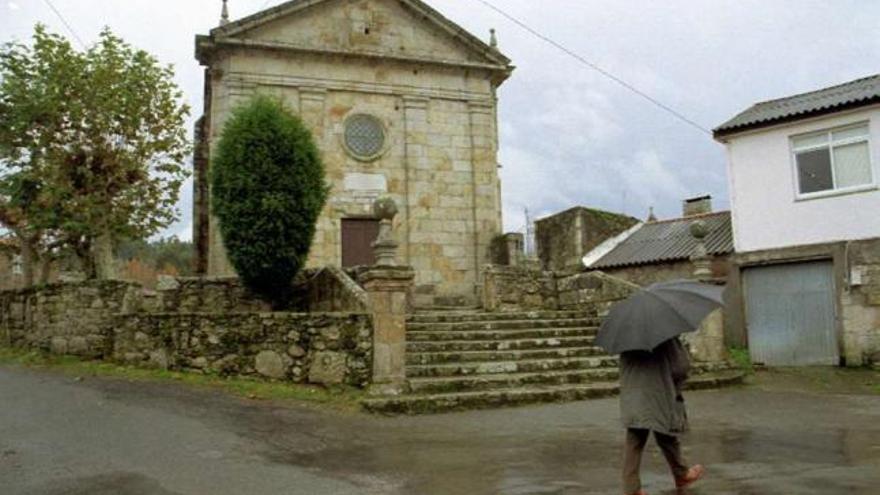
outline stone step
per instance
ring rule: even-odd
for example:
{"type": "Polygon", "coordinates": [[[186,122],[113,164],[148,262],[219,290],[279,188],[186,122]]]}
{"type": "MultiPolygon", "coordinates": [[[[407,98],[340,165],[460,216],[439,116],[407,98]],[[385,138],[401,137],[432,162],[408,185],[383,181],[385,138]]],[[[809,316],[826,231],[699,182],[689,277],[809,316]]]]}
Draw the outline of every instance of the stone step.
{"type": "Polygon", "coordinates": [[[595,312],[583,311],[527,311],[503,313],[497,313],[466,311],[439,311],[437,312],[421,312],[409,315],[406,320],[410,323],[441,323],[464,322],[502,321],[511,320],[532,320],[586,318],[596,318],[595,312]]]}
{"type": "Polygon", "coordinates": [[[509,361],[465,362],[441,364],[419,365],[411,365],[406,367],[406,373],[408,378],[428,377],[469,376],[497,374],[508,374],[566,370],[582,370],[600,368],[610,368],[618,366],[618,359],[610,356],[601,356],[597,357],[585,357],[517,360],[509,361]]]}
{"type": "MultiPolygon", "coordinates": [[[[532,386],[503,388],[487,391],[471,391],[447,393],[396,396],[365,399],[362,404],[365,410],[376,413],[389,414],[421,414],[504,407],[538,403],[565,402],[614,396],[619,393],[619,384],[615,381],[584,384],[548,386],[532,386]]],[[[740,371],[727,371],[694,376],[689,380],[687,389],[706,389],[742,384],[745,375],[740,371]]]]}
{"type": "Polygon", "coordinates": [[[456,340],[414,341],[410,339],[407,343],[407,354],[414,353],[444,353],[477,352],[512,351],[547,349],[561,349],[591,346],[596,338],[591,335],[584,336],[576,335],[575,336],[553,337],[535,337],[519,339],[514,338],[502,340],[493,339],[485,340],[456,340]]]}
{"type": "Polygon", "coordinates": [[[500,330],[425,331],[407,331],[406,337],[408,342],[433,342],[479,340],[483,341],[492,340],[500,341],[509,340],[534,339],[547,339],[563,337],[595,337],[598,329],[594,327],[566,327],[564,328],[551,328],[500,330]]]}
{"type": "Polygon", "coordinates": [[[407,331],[458,331],[481,330],[504,330],[550,328],[563,328],[589,326],[599,327],[600,321],[594,318],[568,318],[564,319],[525,319],[515,320],[448,322],[444,323],[425,323],[411,322],[406,325],[407,331]]]}
{"type": "Polygon", "coordinates": [[[454,363],[512,361],[538,359],[547,359],[597,356],[606,354],[601,348],[593,346],[518,350],[492,350],[421,352],[407,352],[407,365],[422,365],[454,363]]]}
{"type": "Polygon", "coordinates": [[[483,313],[482,308],[475,306],[433,306],[429,307],[418,307],[414,308],[414,312],[407,316],[412,316],[416,317],[422,315],[452,314],[456,315],[461,314],[472,314],[483,313]]]}
{"type": "Polygon", "coordinates": [[[617,379],[618,375],[617,366],[607,368],[597,368],[582,370],[569,370],[511,373],[488,374],[465,376],[435,377],[417,377],[409,380],[410,388],[413,393],[438,393],[455,392],[469,390],[487,390],[501,388],[513,388],[531,385],[556,385],[591,382],[617,379]]]}

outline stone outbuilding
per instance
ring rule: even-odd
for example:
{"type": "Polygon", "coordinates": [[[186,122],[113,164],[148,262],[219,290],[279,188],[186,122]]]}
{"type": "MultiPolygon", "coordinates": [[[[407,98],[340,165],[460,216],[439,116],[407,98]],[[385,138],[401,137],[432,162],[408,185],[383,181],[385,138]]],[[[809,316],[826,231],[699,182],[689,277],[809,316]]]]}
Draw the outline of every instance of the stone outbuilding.
{"type": "Polygon", "coordinates": [[[598,270],[641,286],[646,286],[660,281],[692,278],[695,268],[691,259],[697,248],[697,242],[690,230],[694,222],[702,222],[706,229],[705,248],[711,260],[709,277],[716,280],[724,280],[728,274],[730,259],[734,251],[731,215],[729,211],[712,212],[711,197],[705,196],[684,201],[683,217],[665,220],[651,220],[641,223],[619,236],[610,239],[585,256],[583,262],[589,270],[598,270]]]}
{"type": "Polygon", "coordinates": [[[608,239],[616,236],[638,224],[638,220],[629,216],[581,206],[577,206],[535,221],[535,237],[538,257],[543,269],[554,271],[583,271],[583,266],[581,260],[584,255],[608,239]]]}
{"type": "Polygon", "coordinates": [[[497,89],[514,70],[509,59],[498,50],[494,35],[488,43],[476,38],[420,0],[293,0],[231,23],[225,14],[220,26],[196,38],[196,57],[205,68],[205,108],[196,133],[194,237],[200,273],[215,276],[235,275],[224,251],[217,221],[210,211],[209,171],[211,155],[231,110],[254,94],[275,95],[303,119],[314,135],[326,167],[332,194],[319,220],[308,266],[332,265],[348,267],[373,263],[372,245],[379,230],[370,208],[374,199],[387,194],[401,207],[395,228],[400,246],[400,261],[415,268],[416,303],[423,305],[474,302],[480,289],[480,268],[487,262],[490,242],[501,230],[501,194],[498,167],[497,89]]]}

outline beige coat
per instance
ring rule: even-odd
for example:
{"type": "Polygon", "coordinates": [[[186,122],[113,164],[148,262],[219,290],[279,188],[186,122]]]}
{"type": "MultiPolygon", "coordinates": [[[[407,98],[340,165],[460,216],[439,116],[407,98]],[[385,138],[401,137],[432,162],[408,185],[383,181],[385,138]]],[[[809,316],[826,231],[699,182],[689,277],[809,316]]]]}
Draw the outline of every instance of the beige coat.
{"type": "Polygon", "coordinates": [[[639,351],[632,351],[621,354],[620,363],[620,375],[621,395],[620,399],[621,417],[624,427],[629,428],[646,429],[669,435],[677,435],[687,431],[688,424],[684,401],[681,391],[690,369],[690,364],[687,352],[678,339],[672,339],[658,346],[653,352],[639,351]]]}

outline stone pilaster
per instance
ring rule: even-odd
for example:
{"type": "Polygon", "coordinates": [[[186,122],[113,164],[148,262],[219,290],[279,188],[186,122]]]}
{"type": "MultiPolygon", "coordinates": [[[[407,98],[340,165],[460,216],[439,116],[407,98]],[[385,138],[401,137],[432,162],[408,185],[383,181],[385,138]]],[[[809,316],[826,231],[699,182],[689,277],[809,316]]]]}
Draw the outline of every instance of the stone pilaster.
{"type": "Polygon", "coordinates": [[[404,194],[406,198],[406,204],[401,205],[403,211],[402,234],[404,264],[411,265],[411,229],[414,205],[418,204],[419,199],[412,185],[416,180],[415,171],[428,169],[427,139],[428,131],[428,111],[429,99],[415,96],[404,96],[402,99],[404,114],[405,138],[405,158],[404,162],[405,172],[404,194]]]}
{"type": "Polygon", "coordinates": [[[396,395],[405,391],[406,385],[405,363],[406,359],[406,330],[407,294],[413,284],[414,272],[410,267],[392,266],[374,266],[360,277],[368,295],[373,319],[373,368],[371,392],[378,395],[396,395]]]}
{"type": "Polygon", "coordinates": [[[312,132],[313,136],[317,143],[322,143],[324,134],[325,106],[327,91],[325,88],[313,87],[300,87],[299,92],[300,102],[299,107],[302,120],[312,132]]]}
{"type": "Polygon", "coordinates": [[[500,232],[501,227],[497,212],[499,191],[497,169],[497,141],[495,127],[495,106],[493,100],[471,101],[468,106],[470,126],[471,150],[472,195],[471,199],[472,211],[474,271],[478,274],[477,286],[479,286],[480,267],[486,260],[491,239],[500,232]]]}

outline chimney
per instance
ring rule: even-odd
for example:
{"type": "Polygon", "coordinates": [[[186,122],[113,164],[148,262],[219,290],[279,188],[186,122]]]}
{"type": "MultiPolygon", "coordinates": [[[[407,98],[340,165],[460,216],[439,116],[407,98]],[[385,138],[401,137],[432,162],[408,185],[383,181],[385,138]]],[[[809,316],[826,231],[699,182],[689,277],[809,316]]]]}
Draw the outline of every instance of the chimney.
{"type": "Polygon", "coordinates": [[[708,195],[687,199],[683,203],[683,217],[690,217],[703,214],[712,213],[712,197],[708,195]]]}

